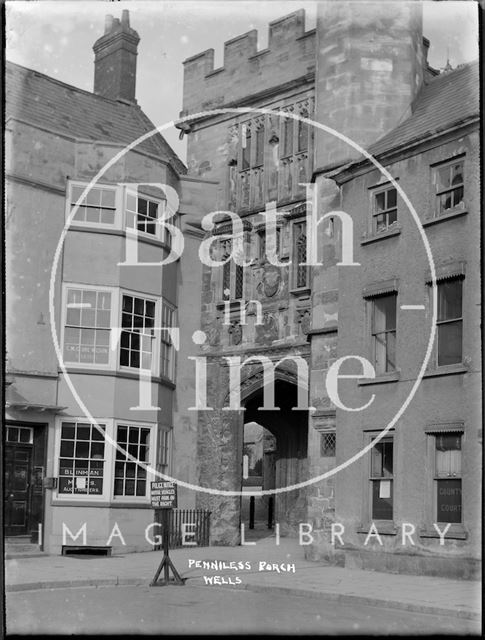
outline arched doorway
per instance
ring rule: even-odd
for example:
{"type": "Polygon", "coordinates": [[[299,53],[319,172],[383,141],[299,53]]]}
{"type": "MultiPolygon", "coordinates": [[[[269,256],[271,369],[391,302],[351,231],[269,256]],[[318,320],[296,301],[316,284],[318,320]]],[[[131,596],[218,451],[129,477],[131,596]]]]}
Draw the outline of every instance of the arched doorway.
{"type": "Polygon", "coordinates": [[[297,410],[297,385],[284,379],[275,379],[275,405],[280,410],[263,410],[263,386],[254,390],[243,400],[245,408],[242,435],[242,471],[241,484],[243,495],[241,499],[241,521],[244,525],[245,533],[245,540],[254,540],[273,534],[274,523],[279,523],[280,535],[297,535],[299,523],[305,521],[306,513],[305,491],[301,490],[293,490],[270,496],[256,495],[251,499],[243,493],[287,487],[305,480],[307,475],[308,410],[297,410]]]}

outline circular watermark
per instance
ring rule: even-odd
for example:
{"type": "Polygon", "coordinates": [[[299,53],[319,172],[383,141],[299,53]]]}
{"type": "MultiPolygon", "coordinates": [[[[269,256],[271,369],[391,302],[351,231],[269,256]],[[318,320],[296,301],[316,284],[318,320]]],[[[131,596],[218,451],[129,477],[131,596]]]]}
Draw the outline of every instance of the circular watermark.
{"type": "MultiPolygon", "coordinates": [[[[141,136],[128,145],[107,162],[85,187],[66,220],[57,245],[51,270],[49,292],[49,307],[51,335],[61,371],[72,394],[90,424],[94,426],[107,442],[130,461],[136,463],[153,476],[174,482],[183,487],[198,492],[229,497],[277,495],[310,486],[335,475],[361,458],[384,437],[397,423],[412,401],[421,382],[431,356],[436,332],[437,308],[437,287],[435,266],[430,246],[425,232],[418,215],[411,202],[398,182],[374,157],[358,144],[343,134],[326,125],[297,114],[265,108],[237,107],[216,109],[195,113],[157,127],[141,136]],[[310,479],[279,488],[254,491],[227,490],[201,486],[175,478],[134,457],[114,440],[109,433],[102,429],[79,395],[65,366],[58,339],[55,323],[55,285],[60,258],[67,232],[81,204],[91,189],[105,174],[108,170],[126,154],[151,137],[172,127],[195,119],[232,114],[240,115],[248,113],[270,115],[297,120],[337,137],[357,151],[373,164],[400,195],[415,222],[421,236],[430,268],[432,300],[431,328],[426,350],[421,366],[409,393],[395,415],[372,441],[342,463],[329,470],[310,479]]],[[[198,330],[192,335],[193,343],[200,345],[205,342],[205,334],[198,330]]]]}

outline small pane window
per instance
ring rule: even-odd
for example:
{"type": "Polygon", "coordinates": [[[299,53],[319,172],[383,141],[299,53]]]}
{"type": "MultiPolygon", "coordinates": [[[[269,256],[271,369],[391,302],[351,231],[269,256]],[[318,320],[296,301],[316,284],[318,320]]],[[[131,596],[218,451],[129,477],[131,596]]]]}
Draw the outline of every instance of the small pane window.
{"type": "Polygon", "coordinates": [[[114,488],[114,496],[134,496],[145,497],[147,493],[146,469],[138,464],[140,462],[148,463],[149,459],[149,454],[148,456],[150,428],[128,425],[118,426],[117,443],[121,447],[122,451],[117,450],[116,454],[114,488]],[[127,459],[126,452],[134,458],[134,460],[127,459]],[[126,438],[128,438],[129,445],[127,450],[126,438]]]}
{"type": "Polygon", "coordinates": [[[393,520],[393,442],[392,438],[384,438],[374,445],[371,451],[371,516],[373,520],[393,520]]]}
{"type": "Polygon", "coordinates": [[[462,519],[462,482],[461,477],[462,455],[462,433],[457,433],[435,434],[435,473],[437,522],[448,523],[460,523],[462,519]]]}
{"type": "Polygon", "coordinates": [[[464,208],[464,158],[460,158],[434,168],[433,171],[433,178],[436,196],[434,212],[436,216],[440,215],[456,208],[464,208]]]}
{"type": "Polygon", "coordinates": [[[437,339],[437,362],[438,366],[454,364],[462,362],[462,327],[463,323],[462,314],[462,279],[439,282],[438,286],[437,339]]]}
{"type": "Polygon", "coordinates": [[[336,453],[336,435],[335,432],[321,434],[320,449],[320,455],[323,457],[335,457],[336,453]]]}
{"type": "MultiPolygon", "coordinates": [[[[114,187],[103,187],[97,186],[91,188],[85,197],[80,201],[79,206],[73,218],[75,221],[93,224],[113,225],[115,221],[116,205],[115,201],[116,191],[114,187]]],[[[71,199],[70,204],[72,210],[77,203],[87,185],[71,185],[71,199]]]]}
{"type": "Polygon", "coordinates": [[[124,294],[122,298],[122,316],[121,321],[122,329],[120,337],[120,365],[134,368],[151,369],[153,348],[155,316],[155,302],[141,298],[124,294]]]}
{"type": "Polygon", "coordinates": [[[139,231],[154,236],[159,235],[157,230],[160,226],[157,221],[159,214],[159,203],[153,200],[143,197],[136,196],[130,193],[126,193],[126,224],[127,228],[137,229],[139,231]]]}
{"type": "MultiPolygon", "coordinates": [[[[96,426],[85,423],[63,422],[61,428],[58,493],[63,495],[67,494],[78,495],[99,495],[103,494],[104,458],[105,449],[104,436],[98,430],[96,426]]],[[[98,425],[104,434],[105,425],[98,425]]]]}
{"type": "Polygon", "coordinates": [[[66,318],[64,329],[64,349],[63,353],[64,361],[69,363],[96,364],[109,364],[109,346],[111,307],[111,295],[110,291],[79,289],[67,289],[66,318]]]}
{"type": "Polygon", "coordinates": [[[383,191],[373,194],[373,233],[379,233],[385,231],[397,222],[397,192],[395,188],[390,188],[383,191]]]}
{"type": "Polygon", "coordinates": [[[384,373],[396,370],[396,309],[397,295],[393,293],[390,295],[385,295],[374,298],[371,302],[372,308],[372,324],[371,329],[374,366],[377,373],[384,373]]]}
{"type": "MultiPolygon", "coordinates": [[[[308,148],[308,139],[309,137],[308,124],[302,121],[303,120],[298,120],[298,137],[297,135],[298,143],[298,152],[306,151],[308,148]]],[[[299,115],[304,118],[308,118],[308,113],[306,109],[303,109],[299,115]]]]}

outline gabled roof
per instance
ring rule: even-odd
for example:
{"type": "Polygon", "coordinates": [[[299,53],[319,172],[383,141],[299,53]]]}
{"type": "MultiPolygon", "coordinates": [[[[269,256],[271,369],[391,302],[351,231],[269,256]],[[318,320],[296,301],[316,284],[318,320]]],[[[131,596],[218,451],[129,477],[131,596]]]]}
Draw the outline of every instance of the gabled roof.
{"type": "Polygon", "coordinates": [[[445,130],[457,125],[478,118],[479,114],[479,69],[478,60],[463,65],[451,71],[445,72],[433,78],[423,86],[411,108],[411,115],[394,129],[368,148],[368,152],[374,156],[378,156],[445,130]]]}
{"type": "MultiPolygon", "coordinates": [[[[56,132],[82,139],[120,144],[128,144],[155,128],[151,122],[138,105],[109,99],[64,83],[44,74],[7,61],[5,82],[6,92],[5,113],[7,118],[13,117],[56,132]]],[[[178,174],[185,174],[187,170],[184,164],[160,133],[156,133],[141,144],[137,148],[158,157],[171,165],[178,174]]]]}

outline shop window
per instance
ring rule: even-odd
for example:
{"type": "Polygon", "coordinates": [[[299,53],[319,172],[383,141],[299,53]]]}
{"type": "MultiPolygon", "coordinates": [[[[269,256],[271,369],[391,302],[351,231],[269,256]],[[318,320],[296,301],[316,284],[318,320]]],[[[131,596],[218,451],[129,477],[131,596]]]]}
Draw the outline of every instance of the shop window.
{"type": "Polygon", "coordinates": [[[434,434],[435,446],[435,457],[434,474],[436,509],[436,521],[440,523],[462,523],[462,484],[461,473],[462,451],[462,433],[457,433],[434,434]]]}
{"type": "Polygon", "coordinates": [[[395,188],[391,187],[380,191],[373,193],[372,229],[373,234],[377,234],[386,231],[397,222],[397,192],[395,188]]]}
{"type": "Polygon", "coordinates": [[[397,295],[394,291],[392,294],[379,296],[374,298],[370,301],[371,307],[371,327],[372,349],[373,363],[377,374],[391,372],[396,369],[396,309],[397,295]]]}
{"type": "Polygon", "coordinates": [[[112,297],[110,291],[92,289],[68,288],[66,294],[67,298],[65,314],[63,359],[67,363],[74,363],[86,365],[108,365],[110,358],[110,348],[109,344],[110,334],[112,297]]]}
{"type": "Polygon", "coordinates": [[[308,265],[306,267],[307,253],[306,221],[293,222],[293,256],[292,260],[293,266],[293,289],[307,288],[309,285],[309,274],[308,265]]]}
{"type": "Polygon", "coordinates": [[[375,444],[371,450],[371,471],[370,475],[371,493],[371,516],[372,520],[393,520],[393,457],[394,453],[393,440],[391,437],[385,437],[375,444]]]}
{"type": "Polygon", "coordinates": [[[152,361],[155,336],[154,332],[156,305],[156,301],[130,295],[122,294],[122,303],[120,349],[120,366],[149,370],[152,368],[152,361]]]}
{"type": "Polygon", "coordinates": [[[434,212],[435,216],[439,216],[456,209],[465,208],[464,198],[465,194],[464,179],[464,157],[460,157],[439,165],[432,169],[433,175],[433,182],[435,189],[435,199],[434,212]]]}
{"type": "Polygon", "coordinates": [[[59,459],[59,472],[58,495],[81,495],[90,496],[103,494],[105,471],[105,448],[104,435],[105,425],[99,425],[101,432],[95,426],[88,423],[62,421],[61,429],[59,459]]]}
{"type": "Polygon", "coordinates": [[[142,462],[149,465],[150,435],[150,428],[120,424],[117,428],[117,443],[118,447],[116,453],[114,479],[114,496],[126,496],[130,497],[134,496],[143,497],[147,496],[147,468],[137,463],[142,462]],[[127,452],[133,459],[128,458],[126,454],[127,452]]]}
{"type": "Polygon", "coordinates": [[[438,282],[437,287],[438,302],[437,319],[437,365],[440,366],[462,363],[462,330],[463,326],[462,309],[462,291],[463,279],[455,279],[438,282]]]}

